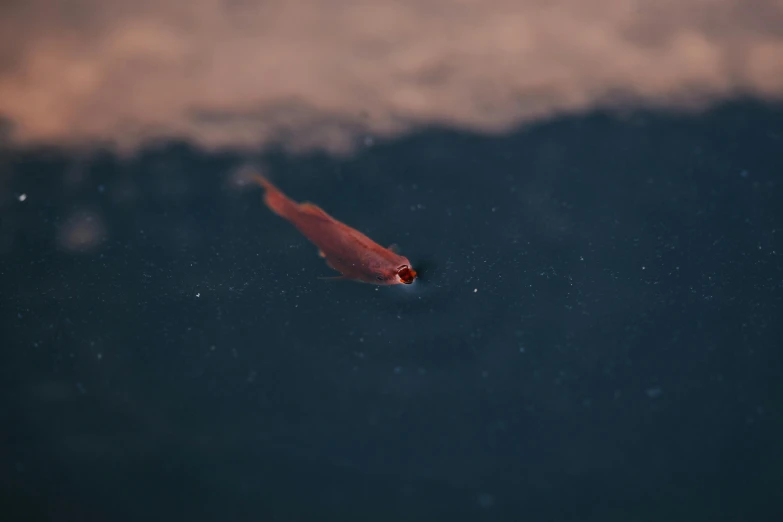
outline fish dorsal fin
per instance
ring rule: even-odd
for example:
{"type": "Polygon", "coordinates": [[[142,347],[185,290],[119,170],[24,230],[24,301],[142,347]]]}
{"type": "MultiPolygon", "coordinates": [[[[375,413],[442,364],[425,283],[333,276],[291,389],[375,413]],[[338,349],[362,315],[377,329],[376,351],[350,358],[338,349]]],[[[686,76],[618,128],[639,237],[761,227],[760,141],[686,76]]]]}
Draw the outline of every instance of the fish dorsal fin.
{"type": "Polygon", "coordinates": [[[388,250],[395,254],[398,254],[399,252],[399,245],[395,243],[388,246],[388,250]]]}
{"type": "Polygon", "coordinates": [[[300,210],[311,215],[322,217],[327,219],[331,219],[329,215],[323,210],[315,204],[308,202],[304,202],[300,204],[300,210]]]}

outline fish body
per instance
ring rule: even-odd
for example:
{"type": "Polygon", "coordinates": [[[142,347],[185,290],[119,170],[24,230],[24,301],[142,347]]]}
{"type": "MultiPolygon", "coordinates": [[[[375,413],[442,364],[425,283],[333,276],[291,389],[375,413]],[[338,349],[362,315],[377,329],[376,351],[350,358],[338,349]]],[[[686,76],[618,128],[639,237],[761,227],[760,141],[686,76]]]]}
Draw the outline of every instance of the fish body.
{"type": "Polygon", "coordinates": [[[261,175],[254,174],[251,179],[265,189],[264,201],[271,210],[291,223],[319,249],[319,255],[325,259],[328,266],[341,273],[336,279],[346,279],[379,285],[410,284],[415,280],[417,274],[407,257],[398,254],[394,245],[388,248],[383,247],[359,231],[337,220],[315,205],[308,202],[298,203],[290,199],[273,184],[261,175]]]}

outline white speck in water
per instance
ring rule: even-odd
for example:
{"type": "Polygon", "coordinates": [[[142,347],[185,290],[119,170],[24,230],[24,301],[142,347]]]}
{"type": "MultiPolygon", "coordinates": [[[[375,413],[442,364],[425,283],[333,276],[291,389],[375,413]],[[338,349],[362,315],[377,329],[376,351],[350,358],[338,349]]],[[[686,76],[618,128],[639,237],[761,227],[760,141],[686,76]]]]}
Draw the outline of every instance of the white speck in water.
{"type": "Polygon", "coordinates": [[[197,298],[200,298],[200,292],[197,292],[196,295],[197,298]]]}
{"type": "Polygon", "coordinates": [[[18,196],[18,200],[21,202],[23,202],[27,199],[27,195],[24,193],[23,193],[18,196]]]}
{"type": "Polygon", "coordinates": [[[649,398],[654,399],[660,397],[662,393],[662,389],[658,387],[651,387],[646,390],[646,393],[649,398]]]}
{"type": "Polygon", "coordinates": [[[103,356],[102,353],[97,353],[96,357],[97,357],[98,360],[102,360],[103,356]]]}
{"type": "Polygon", "coordinates": [[[474,288],[474,293],[477,293],[478,289],[476,288],[474,288]]]}
{"type": "Polygon", "coordinates": [[[519,353],[524,354],[526,350],[524,346],[519,346],[519,353]]]}

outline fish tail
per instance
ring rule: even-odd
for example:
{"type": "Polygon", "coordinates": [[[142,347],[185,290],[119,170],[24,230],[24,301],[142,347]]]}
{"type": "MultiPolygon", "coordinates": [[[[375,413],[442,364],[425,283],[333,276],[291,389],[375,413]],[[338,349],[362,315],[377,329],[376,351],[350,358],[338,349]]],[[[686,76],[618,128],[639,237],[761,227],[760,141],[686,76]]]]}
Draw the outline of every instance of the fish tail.
{"type": "Polygon", "coordinates": [[[259,173],[254,173],[248,177],[252,181],[265,189],[264,200],[265,204],[274,212],[279,215],[287,218],[295,214],[299,206],[284,194],[272,183],[259,173]]]}

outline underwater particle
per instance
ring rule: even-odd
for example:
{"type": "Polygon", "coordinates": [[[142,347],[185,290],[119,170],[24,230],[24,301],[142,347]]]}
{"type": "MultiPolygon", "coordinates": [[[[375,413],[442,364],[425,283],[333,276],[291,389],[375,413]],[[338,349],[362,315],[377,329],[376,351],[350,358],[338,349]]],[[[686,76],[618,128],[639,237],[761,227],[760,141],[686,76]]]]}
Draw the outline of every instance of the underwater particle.
{"type": "Polygon", "coordinates": [[[18,201],[23,202],[27,199],[27,197],[26,193],[23,193],[18,196],[18,201]]]}
{"type": "Polygon", "coordinates": [[[489,508],[493,507],[495,503],[495,499],[493,495],[486,493],[481,493],[478,497],[478,501],[479,505],[483,508],[489,508]]]}
{"type": "Polygon", "coordinates": [[[102,218],[97,214],[84,210],[80,210],[73,213],[60,228],[58,232],[58,242],[61,248],[71,251],[78,251],[85,252],[90,251],[97,247],[102,240],[106,237],[106,227],[102,218]]]}

